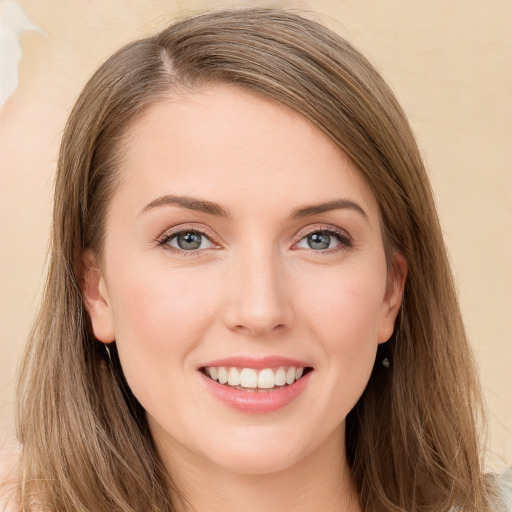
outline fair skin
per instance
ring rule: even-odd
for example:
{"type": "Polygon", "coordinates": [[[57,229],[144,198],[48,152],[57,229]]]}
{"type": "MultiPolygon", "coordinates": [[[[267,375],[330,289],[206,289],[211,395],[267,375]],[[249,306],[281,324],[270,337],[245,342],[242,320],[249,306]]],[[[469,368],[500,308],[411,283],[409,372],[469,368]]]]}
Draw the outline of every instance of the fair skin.
{"type": "Polygon", "coordinates": [[[401,274],[394,278],[387,270],[376,198],[347,157],[313,125],[283,107],[245,91],[227,86],[214,86],[172,97],[151,107],[130,129],[120,163],[121,179],[108,208],[101,266],[92,253],[86,253],[86,300],[96,338],[106,343],[116,342],[126,379],[145,410],[161,458],[193,511],[360,511],[351,481],[344,448],[345,418],[363,392],[373,367],[377,346],[390,338],[400,305],[406,266],[402,256],[394,255],[401,274]],[[213,382],[205,368],[227,357],[257,373],[267,367],[276,374],[280,366],[304,366],[304,375],[287,388],[296,390],[277,406],[274,399],[286,386],[257,389],[213,382]],[[230,397],[247,397],[252,406],[234,405],[219,397],[226,388],[230,397]],[[306,209],[330,203],[326,208],[306,209]]]}

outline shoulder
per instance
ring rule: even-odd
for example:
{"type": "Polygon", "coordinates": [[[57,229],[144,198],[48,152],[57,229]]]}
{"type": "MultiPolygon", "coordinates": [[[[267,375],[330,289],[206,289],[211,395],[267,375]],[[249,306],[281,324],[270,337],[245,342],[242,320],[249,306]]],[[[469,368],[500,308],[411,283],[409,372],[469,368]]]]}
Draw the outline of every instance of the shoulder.
{"type": "Polygon", "coordinates": [[[13,497],[15,494],[18,482],[17,473],[17,463],[19,454],[19,450],[15,447],[11,446],[2,446],[0,443],[0,512],[14,512],[15,508],[13,501],[13,497]]]}
{"type": "Polygon", "coordinates": [[[508,512],[512,511],[512,465],[499,474],[491,473],[488,475],[494,484],[499,495],[500,504],[499,506],[503,507],[508,512]]]}

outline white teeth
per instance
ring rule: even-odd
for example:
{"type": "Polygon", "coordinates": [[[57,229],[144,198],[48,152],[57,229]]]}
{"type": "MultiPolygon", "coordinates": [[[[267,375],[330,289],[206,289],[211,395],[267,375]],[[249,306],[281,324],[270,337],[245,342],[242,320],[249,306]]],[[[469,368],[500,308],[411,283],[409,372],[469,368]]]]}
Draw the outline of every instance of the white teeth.
{"type": "Polygon", "coordinates": [[[286,372],[284,368],[281,367],[276,371],[275,376],[275,385],[278,386],[284,386],[286,383],[286,372]]]}
{"type": "Polygon", "coordinates": [[[304,373],[304,367],[280,367],[277,369],[268,368],[257,370],[251,368],[223,367],[207,367],[206,372],[213,380],[217,381],[221,384],[226,384],[230,386],[252,389],[271,389],[277,386],[281,387],[286,385],[290,385],[301,378],[304,373]]]}
{"type": "Polygon", "coordinates": [[[286,373],[286,383],[290,385],[291,384],[295,381],[296,368],[294,367],[289,367],[286,373]]]}
{"type": "Polygon", "coordinates": [[[274,372],[270,369],[264,369],[259,372],[258,378],[258,388],[263,389],[269,389],[275,387],[275,379],[274,372]]]}
{"type": "Polygon", "coordinates": [[[218,370],[218,379],[221,384],[223,384],[227,383],[228,379],[228,373],[225,367],[219,367],[218,370]]]}
{"type": "Polygon", "coordinates": [[[240,386],[247,388],[258,388],[258,377],[255,369],[245,368],[241,370],[240,379],[240,386]]]}
{"type": "Polygon", "coordinates": [[[210,367],[209,369],[208,367],[209,374],[210,376],[213,380],[217,380],[218,378],[218,369],[214,367],[210,367]]]}
{"type": "Polygon", "coordinates": [[[241,377],[240,373],[237,368],[231,367],[228,373],[228,384],[231,386],[236,386],[241,384],[241,377]]]}

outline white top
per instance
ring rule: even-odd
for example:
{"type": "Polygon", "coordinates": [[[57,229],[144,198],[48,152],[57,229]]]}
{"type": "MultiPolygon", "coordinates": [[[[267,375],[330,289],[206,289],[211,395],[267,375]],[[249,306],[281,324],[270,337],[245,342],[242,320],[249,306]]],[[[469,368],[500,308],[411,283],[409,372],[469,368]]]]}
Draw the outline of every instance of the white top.
{"type": "Polygon", "coordinates": [[[506,468],[502,473],[498,474],[492,473],[489,475],[493,478],[500,489],[501,493],[501,497],[504,505],[507,512],[512,512],[512,466],[506,468]]]}

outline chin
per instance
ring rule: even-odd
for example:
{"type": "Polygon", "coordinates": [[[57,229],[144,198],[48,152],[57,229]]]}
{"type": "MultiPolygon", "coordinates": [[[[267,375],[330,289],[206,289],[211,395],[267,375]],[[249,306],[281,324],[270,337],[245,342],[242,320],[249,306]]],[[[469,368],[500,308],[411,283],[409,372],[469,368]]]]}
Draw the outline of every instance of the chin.
{"type": "Polygon", "coordinates": [[[232,453],[215,462],[227,472],[243,475],[266,475],[275,474],[289,469],[300,462],[300,458],[297,452],[291,453],[276,453],[269,449],[265,449],[256,454],[252,451],[232,453]]]}
{"type": "MultiPolygon", "coordinates": [[[[228,472],[247,475],[257,475],[274,474],[289,469],[298,464],[306,457],[315,450],[315,446],[309,446],[305,439],[298,439],[294,436],[289,434],[285,435],[271,435],[267,432],[258,432],[253,430],[252,436],[247,432],[247,436],[227,436],[230,441],[228,445],[223,441],[214,442],[210,448],[203,451],[203,456],[209,459],[212,463],[228,472]]],[[[247,428],[248,432],[253,429],[247,428]]]]}

